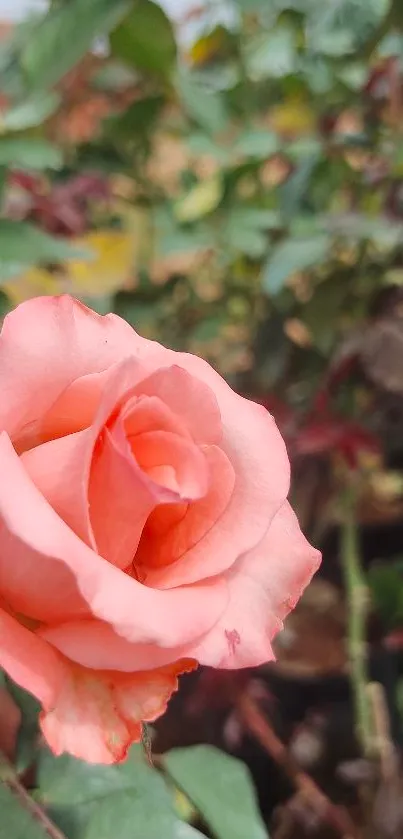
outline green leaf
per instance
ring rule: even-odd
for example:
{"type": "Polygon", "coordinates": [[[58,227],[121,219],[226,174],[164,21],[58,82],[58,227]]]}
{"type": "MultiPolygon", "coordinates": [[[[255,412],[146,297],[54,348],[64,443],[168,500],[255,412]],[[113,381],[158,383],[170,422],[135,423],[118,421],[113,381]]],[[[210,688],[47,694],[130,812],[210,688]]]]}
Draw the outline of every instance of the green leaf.
{"type": "Polygon", "coordinates": [[[48,834],[38,821],[29,810],[22,806],[16,795],[13,794],[7,787],[0,783],[0,810],[1,814],[0,827],[0,839],[49,839],[48,834]]]}
{"type": "Polygon", "coordinates": [[[109,120],[107,124],[107,134],[111,133],[113,137],[118,136],[128,140],[134,141],[139,138],[149,142],[151,133],[159,117],[165,101],[163,96],[150,96],[138,100],[133,103],[125,110],[123,114],[109,120]]]}
{"type": "Polygon", "coordinates": [[[279,189],[279,196],[281,209],[287,219],[291,218],[300,210],[308,192],[311,178],[320,157],[320,150],[316,149],[313,153],[304,157],[300,160],[298,165],[286,181],[279,189]]]}
{"type": "Polygon", "coordinates": [[[91,47],[95,38],[108,32],[118,24],[131,5],[130,0],[93,0],[69,0],[69,2],[55,5],[39,21],[21,52],[20,61],[30,90],[47,89],[56,84],[85,54],[91,47]]]}
{"type": "Polygon", "coordinates": [[[260,34],[252,40],[248,47],[246,58],[248,71],[254,81],[267,78],[281,78],[296,71],[297,67],[297,57],[294,32],[289,28],[282,25],[273,32],[260,34]]]}
{"type": "Polygon", "coordinates": [[[0,137],[0,166],[5,165],[38,170],[49,168],[57,169],[62,167],[63,162],[62,153],[58,148],[47,141],[33,138],[23,137],[0,137]]]}
{"type": "Polygon", "coordinates": [[[325,259],[328,253],[330,245],[330,238],[324,234],[319,234],[310,238],[305,239],[285,239],[274,248],[264,268],[262,280],[263,289],[270,294],[275,294],[279,292],[286,281],[293,273],[311,268],[325,259]]]}
{"type": "Polygon", "coordinates": [[[343,276],[320,282],[311,298],[304,304],[301,314],[301,318],[308,328],[317,349],[324,355],[328,355],[333,348],[338,334],[339,318],[346,304],[351,287],[349,278],[343,276]]]}
{"type": "Polygon", "coordinates": [[[54,92],[40,92],[25,101],[6,111],[0,122],[0,128],[1,132],[10,131],[20,131],[39,126],[54,113],[60,103],[60,96],[54,92]]]}
{"type": "Polygon", "coordinates": [[[38,774],[38,797],[53,819],[70,839],[110,839],[114,836],[125,839],[194,839],[199,835],[179,821],[174,811],[172,801],[163,778],[145,762],[141,748],[133,748],[128,758],[124,763],[112,766],[88,765],[67,755],[55,759],[48,751],[40,754],[38,774]]]}
{"type": "Polygon", "coordinates": [[[268,240],[266,231],[278,228],[281,224],[279,212],[275,210],[247,207],[233,207],[226,220],[225,229],[225,235],[229,249],[243,253],[255,259],[264,256],[268,248],[268,240]]]}
{"type": "Polygon", "coordinates": [[[5,281],[19,274],[30,265],[37,263],[46,263],[59,262],[69,259],[91,257],[89,251],[72,247],[67,241],[51,236],[38,228],[26,222],[16,222],[5,219],[0,219],[0,281],[5,281]]]}
{"type": "Polygon", "coordinates": [[[220,202],[223,195],[223,186],[222,179],[216,175],[197,184],[182,198],[175,202],[173,209],[176,219],[182,223],[190,223],[198,220],[216,209],[220,202]]]}
{"type": "Polygon", "coordinates": [[[163,756],[163,765],[173,780],[185,793],[190,798],[217,839],[267,839],[268,835],[259,812],[251,779],[245,764],[211,746],[201,745],[195,747],[173,750],[163,756]]]}
{"type": "Polygon", "coordinates": [[[381,618],[384,622],[386,627],[391,628],[402,626],[403,622],[403,562],[400,560],[392,564],[380,563],[375,564],[369,569],[368,576],[368,580],[374,604],[381,618]]]}
{"type": "Polygon", "coordinates": [[[228,114],[223,97],[219,92],[215,92],[207,88],[191,74],[181,69],[177,75],[176,82],[177,91],[185,111],[193,120],[209,134],[217,134],[225,129],[228,123],[228,114]]]}
{"type": "Polygon", "coordinates": [[[26,771],[32,763],[36,755],[39,732],[38,720],[40,709],[40,705],[36,699],[30,694],[21,688],[9,678],[7,678],[7,688],[9,692],[18,706],[21,712],[21,724],[18,732],[16,757],[14,761],[16,770],[20,774],[26,771]]]}
{"type": "Polygon", "coordinates": [[[162,8],[151,0],[137,0],[130,13],[111,35],[110,42],[113,55],[130,65],[140,70],[150,73],[164,76],[169,74],[175,65],[176,57],[176,44],[172,24],[162,8]]]}
{"type": "Polygon", "coordinates": [[[277,135],[273,132],[261,129],[250,129],[243,132],[237,139],[235,143],[235,151],[240,154],[249,157],[260,159],[265,159],[273,155],[279,151],[279,141],[277,135]]]}

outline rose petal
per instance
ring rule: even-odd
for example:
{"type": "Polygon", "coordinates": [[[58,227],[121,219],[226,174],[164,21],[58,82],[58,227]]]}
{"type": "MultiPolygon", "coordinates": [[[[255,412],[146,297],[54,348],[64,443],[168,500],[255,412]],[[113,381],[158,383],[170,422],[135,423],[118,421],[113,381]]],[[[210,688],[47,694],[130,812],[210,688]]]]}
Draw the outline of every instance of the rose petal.
{"type": "Polygon", "coordinates": [[[175,648],[163,648],[148,644],[139,644],[131,643],[116,633],[112,627],[104,622],[94,619],[70,621],[53,626],[38,629],[38,634],[70,660],[87,668],[98,670],[113,670],[131,673],[160,667],[171,663],[172,659],[182,658],[187,656],[188,645],[181,645],[175,648]]]}
{"type": "Polygon", "coordinates": [[[120,568],[127,569],[132,563],[147,519],[152,511],[157,505],[170,504],[181,501],[180,488],[163,486],[146,473],[135,461],[123,432],[119,439],[105,428],[92,465],[88,497],[91,522],[98,550],[101,556],[120,568]]]}
{"type": "Polygon", "coordinates": [[[230,598],[226,611],[208,634],[200,641],[188,646],[186,654],[196,658],[202,664],[228,669],[257,666],[275,657],[270,644],[273,638],[282,627],[282,621],[295,605],[320,563],[320,553],[309,544],[301,532],[297,519],[289,504],[285,502],[276,515],[262,542],[252,551],[241,558],[228,575],[230,598]]]}
{"type": "Polygon", "coordinates": [[[127,674],[90,671],[67,663],[48,643],[22,626],[4,610],[0,608],[0,629],[2,641],[0,648],[0,665],[14,681],[37,698],[43,706],[40,721],[42,731],[52,751],[57,755],[67,752],[88,762],[111,764],[124,759],[131,744],[141,739],[143,721],[153,721],[165,711],[170,695],[178,688],[178,674],[194,669],[197,663],[188,659],[179,660],[166,667],[145,673],[127,674]]]}
{"type": "Polygon", "coordinates": [[[131,744],[142,739],[142,721],[152,721],[165,712],[169,698],[178,686],[178,674],[194,669],[196,662],[184,660],[175,663],[166,668],[146,673],[128,674],[108,674],[92,672],[78,667],[72,668],[53,709],[41,716],[41,728],[54,754],[59,755],[66,751],[76,757],[91,763],[113,764],[124,759],[131,744]]]}
{"type": "Polygon", "coordinates": [[[205,458],[202,450],[190,440],[168,431],[154,430],[137,435],[131,442],[131,448],[136,461],[144,472],[154,477],[157,469],[168,467],[172,468],[175,478],[175,491],[178,497],[177,501],[191,501],[205,497],[208,487],[208,472],[205,458]]]}
{"type": "Polygon", "coordinates": [[[36,617],[41,620],[41,606],[47,618],[48,611],[47,600],[59,597],[59,622],[70,617],[68,599],[65,608],[63,602],[63,585],[69,578],[69,570],[81,596],[80,605],[84,599],[93,615],[111,624],[119,634],[134,643],[148,643],[167,648],[175,648],[199,637],[216,622],[226,606],[227,590],[225,581],[220,579],[180,589],[154,590],[142,585],[97,555],[79,539],[54,511],[32,482],[24,469],[7,436],[4,432],[0,437],[0,466],[3,474],[7,474],[7,484],[0,481],[0,519],[4,520],[0,535],[0,570],[4,564],[8,572],[8,583],[13,595],[12,607],[19,611],[15,602],[18,598],[35,604],[36,617]],[[46,569],[48,598],[34,594],[44,565],[46,569]]]}
{"type": "Polygon", "coordinates": [[[100,316],[66,294],[61,297],[41,297],[27,301],[19,306],[5,318],[0,338],[0,387],[2,396],[0,411],[0,427],[15,439],[23,430],[24,426],[43,416],[47,412],[62,393],[75,379],[90,373],[99,373],[115,363],[130,355],[138,358],[143,355],[150,343],[137,335],[125,321],[113,315],[100,316]]]}
{"type": "Polygon", "coordinates": [[[22,454],[21,460],[27,472],[35,484],[57,513],[73,530],[81,538],[91,547],[96,549],[96,543],[90,520],[88,506],[88,483],[91,460],[97,429],[87,429],[42,444],[22,454]]]}
{"type": "MultiPolygon", "coordinates": [[[[142,461],[139,467],[129,449],[122,427],[120,429],[121,449],[120,453],[109,434],[104,435],[102,446],[96,443],[104,425],[125,397],[133,404],[130,394],[139,374],[137,363],[130,358],[110,369],[105,390],[90,428],[39,445],[21,455],[25,467],[38,488],[56,511],[78,536],[107,559],[122,568],[127,567],[132,561],[147,517],[157,504],[177,502],[204,495],[207,488],[207,469],[203,455],[188,438],[160,437],[164,432],[156,431],[152,441],[147,434],[133,435],[133,425],[137,404],[132,409],[131,414],[123,410],[124,421],[133,437],[132,444],[142,461]],[[147,469],[160,463],[168,444],[165,460],[175,460],[177,471],[184,467],[187,471],[187,486],[183,473],[180,486],[174,486],[174,492],[165,492],[155,480],[147,479],[147,469]],[[165,449],[160,449],[165,439],[165,449]]],[[[171,426],[178,427],[171,415],[171,426]]]]}
{"type": "MultiPolygon", "coordinates": [[[[169,518],[164,528],[164,509],[157,508],[147,523],[136,557],[137,568],[143,568],[144,576],[147,585],[168,588],[186,583],[193,575],[197,578],[210,576],[217,573],[217,557],[215,552],[210,552],[210,541],[213,526],[220,520],[232,496],[235,479],[234,471],[227,457],[218,447],[208,446],[203,448],[210,472],[208,493],[202,498],[189,505],[185,514],[181,513],[178,522],[171,523],[169,518]]],[[[222,551],[226,550],[225,538],[230,542],[232,533],[222,533],[223,542],[222,551]]]]}
{"type": "Polygon", "coordinates": [[[0,653],[0,665],[10,677],[21,687],[33,694],[42,704],[46,708],[52,707],[61,688],[65,674],[61,656],[41,638],[36,636],[22,625],[2,608],[0,608],[0,634],[1,638],[0,653]]]}
{"type": "MultiPolygon", "coordinates": [[[[187,428],[193,439],[200,444],[218,444],[222,437],[221,418],[219,408],[213,391],[203,382],[189,374],[184,368],[172,362],[172,365],[158,370],[140,383],[136,390],[143,395],[156,396],[169,408],[173,415],[178,417],[183,425],[187,428]]],[[[170,352],[170,356],[174,357],[178,354],[170,352]]]]}

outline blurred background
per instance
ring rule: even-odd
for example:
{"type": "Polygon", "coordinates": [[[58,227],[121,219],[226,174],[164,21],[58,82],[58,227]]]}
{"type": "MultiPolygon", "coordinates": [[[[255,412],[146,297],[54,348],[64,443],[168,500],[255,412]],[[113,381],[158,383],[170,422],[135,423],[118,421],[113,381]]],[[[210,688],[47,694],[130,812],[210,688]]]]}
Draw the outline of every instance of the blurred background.
{"type": "MultiPolygon", "coordinates": [[[[188,677],[153,735],[153,751],[167,753],[166,767],[175,789],[175,805],[188,832],[163,835],[191,839],[199,828],[218,839],[395,838],[403,837],[403,776],[399,768],[403,734],[403,158],[403,6],[400,0],[79,0],[0,0],[0,316],[31,296],[70,292],[101,313],[116,311],[146,337],[205,357],[240,393],[262,403],[274,414],[287,444],[293,468],[292,500],[304,532],[323,552],[323,566],[277,640],[277,664],[238,674],[203,671],[188,677]]],[[[88,834],[61,818],[66,835],[74,839],[88,834]]],[[[25,728],[22,753],[31,755],[25,728]]],[[[134,835],[116,827],[117,838],[134,835]]],[[[20,755],[24,772],[31,762],[20,755]]],[[[138,839],[152,837],[145,827],[138,839]]]]}

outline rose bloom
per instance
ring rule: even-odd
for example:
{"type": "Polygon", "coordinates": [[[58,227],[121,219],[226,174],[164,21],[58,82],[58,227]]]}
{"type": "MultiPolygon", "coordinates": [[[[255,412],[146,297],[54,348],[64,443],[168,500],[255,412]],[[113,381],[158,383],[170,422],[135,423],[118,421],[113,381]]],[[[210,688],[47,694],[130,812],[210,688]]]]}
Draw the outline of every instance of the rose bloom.
{"type": "Polygon", "coordinates": [[[124,758],[131,743],[141,738],[143,721],[152,721],[163,713],[180,674],[201,664],[223,669],[259,665],[273,658],[271,641],[318,566],[320,554],[307,543],[286,498],[289,487],[289,464],[284,443],[269,412],[236,394],[208,364],[195,356],[174,352],[137,335],[125,321],[111,314],[103,318],[68,296],[31,299],[6,317],[0,339],[0,651],[0,664],[9,676],[41,701],[41,731],[55,755],[66,751],[89,762],[113,763],[124,758]]]}

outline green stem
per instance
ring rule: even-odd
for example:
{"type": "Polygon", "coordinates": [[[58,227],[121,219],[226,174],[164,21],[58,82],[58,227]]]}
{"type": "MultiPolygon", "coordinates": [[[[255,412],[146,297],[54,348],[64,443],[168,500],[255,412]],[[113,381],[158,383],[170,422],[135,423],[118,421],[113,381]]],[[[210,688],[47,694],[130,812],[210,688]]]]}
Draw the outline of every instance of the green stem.
{"type": "Polygon", "coordinates": [[[366,629],[369,601],[368,591],[364,575],[361,568],[354,498],[352,493],[348,493],[344,499],[343,510],[341,557],[343,566],[348,609],[348,632],[347,641],[350,666],[350,675],[354,697],[355,717],[358,738],[364,754],[368,756],[372,753],[373,745],[371,708],[368,693],[368,681],[366,629]]]}

